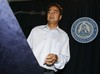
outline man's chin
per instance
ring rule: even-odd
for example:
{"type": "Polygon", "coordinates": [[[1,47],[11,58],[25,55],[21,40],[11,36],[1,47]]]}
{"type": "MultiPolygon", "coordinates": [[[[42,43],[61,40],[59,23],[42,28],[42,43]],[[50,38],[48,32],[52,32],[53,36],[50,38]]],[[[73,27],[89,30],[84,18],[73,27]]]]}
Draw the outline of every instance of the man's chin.
{"type": "Polygon", "coordinates": [[[50,19],[49,23],[55,23],[57,21],[51,20],[50,19]]]}

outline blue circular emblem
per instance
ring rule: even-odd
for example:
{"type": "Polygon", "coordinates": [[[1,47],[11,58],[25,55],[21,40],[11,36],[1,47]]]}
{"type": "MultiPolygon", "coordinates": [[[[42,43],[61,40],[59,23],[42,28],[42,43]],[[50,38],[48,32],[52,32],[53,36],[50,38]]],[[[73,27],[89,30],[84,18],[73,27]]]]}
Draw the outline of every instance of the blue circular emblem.
{"type": "Polygon", "coordinates": [[[98,33],[98,27],[96,22],[92,19],[88,17],[83,17],[78,19],[72,24],[71,31],[72,37],[77,41],[81,43],[87,43],[93,41],[96,37],[98,33]]]}

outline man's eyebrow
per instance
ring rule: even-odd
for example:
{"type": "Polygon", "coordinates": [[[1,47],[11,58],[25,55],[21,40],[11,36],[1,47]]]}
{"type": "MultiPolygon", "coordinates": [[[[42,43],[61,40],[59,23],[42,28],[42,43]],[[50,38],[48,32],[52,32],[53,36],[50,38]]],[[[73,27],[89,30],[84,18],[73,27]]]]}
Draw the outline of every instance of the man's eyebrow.
{"type": "MultiPolygon", "coordinates": [[[[59,12],[59,10],[55,10],[53,11],[59,12]]],[[[52,11],[50,9],[47,11],[52,11]]]]}
{"type": "Polygon", "coordinates": [[[58,12],[60,10],[53,10],[58,12]]]}

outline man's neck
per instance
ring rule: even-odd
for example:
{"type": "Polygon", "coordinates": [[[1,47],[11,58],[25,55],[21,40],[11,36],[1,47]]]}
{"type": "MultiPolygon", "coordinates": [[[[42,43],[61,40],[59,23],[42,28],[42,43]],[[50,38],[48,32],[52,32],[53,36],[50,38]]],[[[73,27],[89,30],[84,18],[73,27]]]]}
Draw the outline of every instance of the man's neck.
{"type": "Polygon", "coordinates": [[[50,30],[54,29],[59,25],[57,24],[48,24],[48,26],[50,30]]]}

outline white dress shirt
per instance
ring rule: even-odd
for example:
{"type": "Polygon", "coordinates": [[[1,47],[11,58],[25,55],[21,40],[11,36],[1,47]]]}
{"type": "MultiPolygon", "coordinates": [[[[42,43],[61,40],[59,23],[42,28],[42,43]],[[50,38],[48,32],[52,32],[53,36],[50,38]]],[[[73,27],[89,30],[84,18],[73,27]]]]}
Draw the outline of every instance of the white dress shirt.
{"type": "Polygon", "coordinates": [[[27,40],[37,60],[40,66],[44,68],[52,70],[57,71],[57,69],[63,69],[66,63],[69,61],[70,57],[69,42],[69,38],[66,32],[65,32],[61,29],[58,27],[56,29],[50,30],[47,25],[41,25],[43,26],[38,26],[32,29],[32,30],[27,40]],[[57,55],[58,57],[58,61],[52,66],[50,66],[44,65],[44,61],[46,57],[49,53],[52,53],[57,55]]]}

